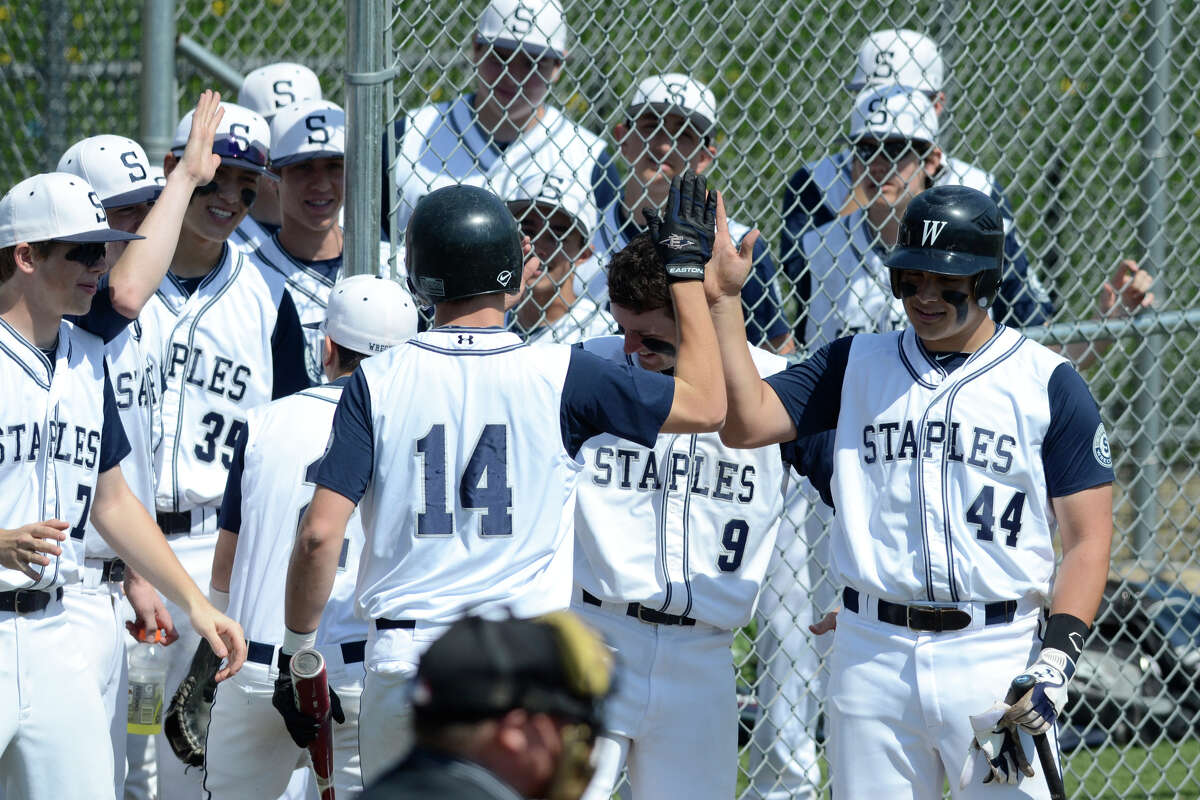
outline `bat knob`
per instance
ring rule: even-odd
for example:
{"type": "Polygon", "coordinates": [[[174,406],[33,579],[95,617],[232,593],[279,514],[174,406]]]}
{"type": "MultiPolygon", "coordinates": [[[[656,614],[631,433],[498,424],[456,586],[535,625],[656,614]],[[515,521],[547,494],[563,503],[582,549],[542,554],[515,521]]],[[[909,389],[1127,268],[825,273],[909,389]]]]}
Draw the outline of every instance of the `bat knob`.
{"type": "Polygon", "coordinates": [[[1035,683],[1034,677],[1023,673],[1012,680],[1011,687],[1015,691],[1023,693],[1033,687],[1035,683]]]}

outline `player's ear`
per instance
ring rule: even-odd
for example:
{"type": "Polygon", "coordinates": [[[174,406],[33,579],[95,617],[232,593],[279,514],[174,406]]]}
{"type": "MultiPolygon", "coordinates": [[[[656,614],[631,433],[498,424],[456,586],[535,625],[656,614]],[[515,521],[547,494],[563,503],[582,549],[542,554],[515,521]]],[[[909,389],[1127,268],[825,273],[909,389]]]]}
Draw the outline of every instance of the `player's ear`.
{"type": "Polygon", "coordinates": [[[17,272],[22,272],[26,274],[32,274],[34,271],[34,251],[32,246],[26,242],[20,242],[15,245],[13,249],[13,260],[15,264],[17,272]]]}
{"type": "Polygon", "coordinates": [[[946,96],[944,92],[938,91],[933,100],[934,112],[940,117],[945,110],[946,106],[946,96]]]}
{"type": "Polygon", "coordinates": [[[931,148],[924,161],[924,169],[930,180],[930,185],[932,185],[932,180],[942,168],[943,160],[943,152],[936,146],[931,148]]]}
{"type": "Polygon", "coordinates": [[[708,145],[698,149],[694,158],[693,169],[697,174],[701,174],[711,166],[715,159],[716,153],[715,145],[708,145]]]}
{"type": "Polygon", "coordinates": [[[573,267],[576,267],[582,264],[594,255],[594,250],[590,242],[588,242],[573,263],[573,267]]]}
{"type": "Polygon", "coordinates": [[[335,366],[334,362],[336,357],[336,352],[332,341],[328,335],[323,337],[322,350],[322,364],[326,369],[331,369],[335,366]]]}
{"type": "Polygon", "coordinates": [[[629,127],[624,123],[617,123],[613,128],[613,136],[618,145],[622,144],[629,131],[629,127]]]}
{"type": "Polygon", "coordinates": [[[179,159],[174,155],[169,152],[164,157],[163,166],[164,176],[169,175],[179,163],[179,159]]]}

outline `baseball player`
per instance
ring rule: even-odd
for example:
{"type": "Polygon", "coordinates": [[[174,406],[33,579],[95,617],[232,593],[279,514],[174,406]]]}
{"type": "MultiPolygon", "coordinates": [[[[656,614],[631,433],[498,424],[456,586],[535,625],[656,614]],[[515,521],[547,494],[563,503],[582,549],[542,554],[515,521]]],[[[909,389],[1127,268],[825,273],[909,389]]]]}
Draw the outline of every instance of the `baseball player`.
{"type": "MultiPolygon", "coordinates": [[[[606,208],[592,240],[596,258],[581,266],[576,274],[577,291],[604,305],[607,297],[604,266],[614,253],[625,247],[632,238],[645,229],[644,211],[663,207],[672,177],[689,168],[702,175],[714,162],[716,155],[716,99],[711,89],[686,75],[672,73],[647,77],[637,85],[626,113],[626,121],[614,127],[613,133],[630,173],[623,185],[621,198],[606,208]]],[[[747,335],[755,344],[766,342],[782,354],[792,350],[787,321],[783,318],[778,290],[774,284],[776,270],[764,241],[757,242],[754,273],[742,293],[750,320],[747,335]]],[[[730,232],[739,243],[751,228],[731,219],[730,232]]]]}
{"type": "MultiPolygon", "coordinates": [[[[802,237],[811,230],[867,205],[855,176],[856,152],[846,149],[798,169],[789,180],[783,196],[784,232],[780,243],[784,269],[798,286],[802,302],[807,302],[809,292],[815,290],[804,271],[802,237]]],[[[1018,326],[1046,324],[1056,311],[1053,299],[1029,261],[1002,186],[990,172],[945,154],[933,179],[933,185],[964,185],[989,195],[1000,207],[1005,226],[1005,268],[1001,287],[990,312],[995,320],[1018,326]]],[[[848,86],[852,91],[898,85],[928,97],[938,117],[945,111],[944,62],[936,44],[930,38],[909,29],[887,29],[870,34],[858,49],[854,74],[848,86]]],[[[1097,316],[1134,313],[1153,304],[1152,276],[1132,261],[1123,260],[1109,281],[1102,285],[1097,304],[1097,316]]],[[[1111,343],[1097,342],[1066,348],[1069,355],[1082,366],[1089,363],[1111,343]]]]}
{"type": "Polygon", "coordinates": [[[596,211],[587,187],[565,166],[557,166],[550,172],[534,170],[523,176],[509,175],[496,191],[507,203],[523,232],[530,240],[541,268],[523,294],[514,314],[515,329],[531,342],[544,341],[572,344],[581,340],[614,332],[617,326],[609,314],[590,298],[575,296],[573,279],[575,268],[591,256],[591,235],[597,223],[596,211]]]}
{"type": "Polygon", "coordinates": [[[410,112],[394,124],[395,162],[386,162],[384,179],[383,228],[388,229],[387,215],[396,206],[398,235],[402,234],[419,198],[438,188],[461,183],[495,190],[509,172],[553,171],[559,165],[586,183],[597,210],[612,204],[619,181],[614,165],[605,158],[606,146],[599,136],[569,120],[561,111],[545,102],[552,85],[559,77],[567,57],[568,29],[559,0],[491,0],[477,21],[471,55],[475,68],[475,90],[447,103],[430,104],[410,112]]]}
{"type": "Polygon", "coordinates": [[[809,360],[762,381],[739,343],[743,327],[736,292],[744,275],[733,269],[715,276],[720,295],[712,304],[731,406],[721,440],[737,448],[784,442],[784,456],[806,470],[808,440],[827,432],[832,435],[829,492],[836,509],[830,571],[842,587],[843,609],[834,635],[827,703],[830,765],[835,796],[938,798],[948,775],[954,798],[1048,797],[1045,776],[1019,773],[1015,750],[1031,751],[1028,731],[1050,732],[1105,585],[1111,537],[1111,456],[1103,423],[1086,385],[1068,360],[992,320],[986,311],[1001,284],[1005,235],[1000,210],[988,196],[963,186],[935,186],[912,200],[903,218],[898,246],[887,259],[892,290],[902,301],[911,326],[903,331],[843,337],[823,347],[809,360]],[[1013,704],[990,701],[1005,697],[1014,676],[1032,674],[1037,686],[1013,704]],[[1053,539],[1057,531],[1064,555],[1056,570],[1053,539]],[[1049,618],[1039,630],[1041,610],[1048,601],[1049,618]],[[1004,786],[984,786],[981,776],[1004,786]]]}
{"type": "MultiPolygon", "coordinates": [[[[288,62],[279,62],[260,67],[247,74],[238,93],[237,103],[259,114],[270,126],[278,110],[295,103],[323,99],[319,78],[311,69],[300,64],[288,62]]],[[[255,201],[248,214],[236,228],[232,238],[246,252],[253,252],[281,228],[282,220],[278,183],[263,177],[259,182],[255,201]]]]}
{"type": "MultiPolygon", "coordinates": [[[[735,794],[737,767],[737,713],[731,647],[734,631],[749,621],[779,532],[787,469],[776,447],[737,451],[723,446],[716,434],[660,434],[649,448],[609,433],[589,439],[580,454],[587,466],[579,486],[575,517],[576,539],[573,610],[600,632],[618,655],[616,689],[608,704],[605,731],[596,744],[596,774],[585,798],[608,800],[627,762],[633,798],[729,798],[735,794]]],[[[675,366],[676,326],[667,285],[655,247],[648,234],[641,234],[611,258],[607,272],[612,313],[625,335],[588,339],[583,348],[613,362],[668,375],[675,366]]],[[[758,348],[749,351],[761,376],[784,370],[786,359],[758,348]]],[[[739,253],[750,265],[756,233],[744,237],[739,253]]]]}
{"type": "MultiPolygon", "coordinates": [[[[83,327],[106,316],[122,328],[105,346],[105,362],[113,385],[119,415],[131,449],[121,463],[122,472],[138,501],[149,510],[155,509],[152,452],[161,435],[157,405],[161,395],[160,368],[157,354],[142,346],[141,327],[136,317],[169,266],[187,202],[196,186],[209,182],[216,168],[211,150],[213,133],[220,117],[219,96],[207,91],[198,103],[205,125],[197,125],[168,192],[151,178],[145,153],[135,141],[105,134],[76,142],[60,159],[57,171],[77,175],[93,186],[113,229],[133,233],[143,228],[146,236],[127,249],[123,241],[107,245],[107,262],[115,265],[102,282],[89,313],[73,319],[83,327]]],[[[140,626],[150,629],[164,627],[170,640],[175,637],[174,627],[154,588],[134,574],[88,523],[81,580],[65,588],[64,604],[79,633],[78,648],[92,658],[112,725],[116,795],[122,797],[125,769],[127,671],[121,586],[123,579],[140,626]]]]}
{"type": "Polygon", "coordinates": [[[122,429],[101,339],[64,320],[63,315],[87,313],[106,269],[105,242],[137,239],[136,234],[110,230],[100,198],[83,178],[65,173],[46,173],[21,181],[0,200],[0,329],[6,427],[0,464],[0,482],[6,501],[0,531],[0,690],[5,694],[0,724],[0,794],[12,798],[92,798],[111,795],[114,779],[109,724],[93,662],[79,647],[76,630],[63,606],[64,586],[81,581],[89,519],[117,554],[164,592],[228,663],[217,675],[222,680],[238,670],[245,653],[241,628],[210,605],[166,545],[152,518],[127,486],[119,465],[131,449],[122,429]]]}
{"type": "MultiPolygon", "coordinates": [[[[214,559],[212,586],[218,606],[227,601],[230,615],[241,622],[249,640],[247,665],[232,682],[221,685],[211,712],[205,768],[205,788],[213,798],[277,797],[286,789],[291,771],[305,761],[283,729],[271,704],[278,645],[283,641],[284,579],[299,519],[312,498],[314,475],[329,438],[334,409],[351,374],[363,359],[385,351],[416,333],[416,308],[407,292],[394,281],[359,274],[336,284],[322,328],[325,370],[330,383],[276,401],[249,413],[246,436],[235,453],[221,510],[221,531],[214,559]]],[[[317,645],[325,657],[330,682],[339,697],[345,721],[335,727],[335,789],[340,797],[361,791],[357,727],[367,625],[354,615],[354,590],[363,538],[358,515],[350,519],[331,595],[318,629],[317,645]]]]}
{"type": "MultiPolygon", "coordinates": [[[[195,190],[186,211],[175,257],[165,279],[140,316],[145,338],[159,352],[164,374],[162,409],[163,440],[156,457],[157,473],[156,503],[159,525],[196,584],[208,587],[217,532],[217,514],[237,442],[244,434],[248,410],[310,386],[304,364],[304,333],[283,276],[259,268],[228,239],[253,202],[259,176],[267,175],[269,132],[265,121],[257,114],[234,104],[223,103],[224,112],[211,151],[222,158],[212,182],[195,190]]],[[[164,734],[158,735],[156,745],[160,800],[199,793],[201,776],[195,771],[185,776],[183,764],[175,758],[164,734]]],[[[167,688],[172,692],[185,674],[199,639],[181,624],[179,645],[173,648],[167,688]]],[[[192,126],[191,113],[178,125],[173,146],[164,163],[169,182],[192,126]]]]}
{"type": "MultiPolygon", "coordinates": [[[[280,176],[278,191],[282,222],[281,228],[264,239],[249,257],[265,271],[275,272],[285,279],[302,325],[306,327],[306,367],[311,384],[323,383],[323,337],[317,329],[324,318],[326,301],[342,269],[344,233],[339,221],[344,195],[345,112],[336,104],[322,100],[301,101],[278,110],[271,124],[272,133],[271,166],[280,176]]],[[[385,245],[380,248],[380,274],[388,272],[389,248],[385,245]]]]}
{"type": "Polygon", "coordinates": [[[505,293],[518,291],[522,262],[521,236],[515,221],[499,197],[473,186],[446,187],[423,198],[409,223],[406,254],[409,279],[419,294],[435,305],[435,328],[361,365],[342,394],[329,448],[315,478],[318,487],[301,526],[288,575],[284,653],[311,645],[331,584],[348,519],[360,502],[366,542],[359,571],[357,605],[370,625],[359,731],[363,777],[367,783],[402,756],[411,742],[407,688],[419,654],[448,624],[468,610],[485,615],[529,617],[569,606],[571,589],[573,516],[580,447],[590,437],[608,431],[648,447],[660,432],[710,431],[720,426],[724,396],[701,284],[715,228],[722,231],[713,259],[728,258],[731,251],[715,192],[706,193],[704,179],[689,173],[677,180],[660,235],[677,246],[664,259],[681,334],[674,378],[607,361],[574,346],[528,345],[502,328],[505,293]]]}

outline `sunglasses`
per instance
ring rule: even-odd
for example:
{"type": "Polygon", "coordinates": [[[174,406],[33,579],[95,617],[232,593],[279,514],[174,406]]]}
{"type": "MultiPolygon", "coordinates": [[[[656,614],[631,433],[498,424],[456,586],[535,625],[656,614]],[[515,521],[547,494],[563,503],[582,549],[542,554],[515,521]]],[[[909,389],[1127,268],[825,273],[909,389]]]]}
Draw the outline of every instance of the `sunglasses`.
{"type": "Polygon", "coordinates": [[[93,242],[78,244],[67,251],[64,256],[66,260],[78,263],[89,269],[104,259],[106,252],[105,242],[93,242]]]}
{"type": "Polygon", "coordinates": [[[891,139],[880,142],[868,141],[857,144],[854,149],[857,158],[864,163],[869,163],[881,155],[893,162],[897,162],[909,157],[919,157],[924,148],[921,143],[912,140],[902,139],[891,139]]]}

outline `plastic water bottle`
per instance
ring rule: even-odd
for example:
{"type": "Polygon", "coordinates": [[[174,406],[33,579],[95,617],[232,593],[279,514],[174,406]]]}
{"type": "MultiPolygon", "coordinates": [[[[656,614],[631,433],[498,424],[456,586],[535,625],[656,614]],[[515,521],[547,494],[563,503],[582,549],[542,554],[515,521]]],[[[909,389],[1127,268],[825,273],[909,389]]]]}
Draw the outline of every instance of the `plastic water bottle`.
{"type": "Polygon", "coordinates": [[[162,631],[156,630],[147,635],[145,631],[139,632],[139,642],[129,653],[128,687],[129,697],[127,723],[127,732],[137,734],[152,735],[161,732],[166,678],[168,664],[162,641],[164,637],[162,631]]]}

